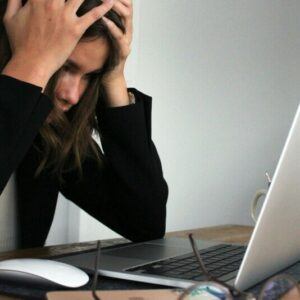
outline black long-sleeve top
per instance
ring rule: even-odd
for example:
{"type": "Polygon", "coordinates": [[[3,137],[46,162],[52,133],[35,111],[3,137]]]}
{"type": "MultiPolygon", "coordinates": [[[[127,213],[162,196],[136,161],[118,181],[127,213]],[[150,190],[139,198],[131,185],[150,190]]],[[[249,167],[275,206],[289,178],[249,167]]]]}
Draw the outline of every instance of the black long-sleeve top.
{"type": "Polygon", "coordinates": [[[64,183],[59,183],[58,179],[45,170],[36,179],[34,175],[42,157],[34,145],[40,138],[38,132],[52,108],[51,100],[45,95],[41,93],[42,88],[4,75],[0,75],[0,136],[2,145],[0,151],[0,191],[1,193],[12,172],[17,168],[18,206],[20,230],[20,247],[29,247],[42,246],[46,240],[54,214],[59,191],[68,199],[72,201],[92,216],[116,232],[133,241],[142,241],[162,237],[165,231],[166,211],[166,204],[168,193],[168,188],[163,176],[162,169],[159,157],[151,138],[151,98],[135,89],[129,89],[135,96],[137,104],[120,107],[108,107],[96,113],[101,133],[101,141],[104,153],[97,147],[103,162],[100,167],[93,158],[86,158],[83,163],[83,177],[79,179],[77,171],[71,171],[64,175],[64,183]]]}

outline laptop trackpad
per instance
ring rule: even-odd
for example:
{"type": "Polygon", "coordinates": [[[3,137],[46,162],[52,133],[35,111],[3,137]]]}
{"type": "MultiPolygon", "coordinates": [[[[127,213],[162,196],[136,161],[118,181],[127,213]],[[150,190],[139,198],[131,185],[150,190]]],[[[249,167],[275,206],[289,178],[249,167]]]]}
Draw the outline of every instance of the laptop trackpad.
{"type": "Polygon", "coordinates": [[[150,244],[141,244],[125,247],[123,247],[106,251],[105,252],[106,255],[121,257],[129,258],[133,258],[147,260],[155,260],[184,254],[188,252],[187,249],[175,247],[170,247],[150,244]]]}

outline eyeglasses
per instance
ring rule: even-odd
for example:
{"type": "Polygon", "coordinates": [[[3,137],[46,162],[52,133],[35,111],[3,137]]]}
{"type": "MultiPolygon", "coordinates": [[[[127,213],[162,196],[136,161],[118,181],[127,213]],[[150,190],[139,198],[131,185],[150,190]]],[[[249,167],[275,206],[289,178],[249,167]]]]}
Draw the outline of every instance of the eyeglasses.
{"type": "Polygon", "coordinates": [[[101,251],[101,243],[99,239],[97,242],[97,249],[96,253],[94,269],[94,273],[92,287],[92,295],[94,300],[101,300],[97,295],[96,293],[98,278],[99,263],[101,251]]]}
{"type": "MultiPolygon", "coordinates": [[[[189,239],[195,256],[199,264],[200,270],[206,277],[207,281],[202,281],[186,289],[179,295],[178,300],[231,300],[235,299],[244,300],[293,300],[300,299],[300,289],[296,280],[287,274],[281,274],[270,278],[263,286],[257,299],[253,294],[249,293],[243,292],[225,282],[220,280],[209,273],[201,257],[192,234],[189,234],[189,239]]],[[[92,287],[92,295],[94,300],[101,300],[96,293],[98,277],[99,264],[101,249],[101,242],[98,240],[95,262],[94,273],[92,287]]]]}
{"type": "Polygon", "coordinates": [[[208,272],[197,248],[192,234],[189,234],[189,239],[195,256],[200,266],[200,271],[207,277],[207,281],[200,282],[184,290],[182,294],[179,296],[178,300],[201,300],[205,299],[228,300],[235,299],[246,300],[250,299],[255,300],[276,300],[280,299],[289,300],[294,299],[292,300],[300,299],[300,290],[297,281],[287,274],[281,274],[270,278],[263,286],[257,299],[253,294],[240,291],[236,288],[225,282],[220,280],[212,275],[208,272]]]}

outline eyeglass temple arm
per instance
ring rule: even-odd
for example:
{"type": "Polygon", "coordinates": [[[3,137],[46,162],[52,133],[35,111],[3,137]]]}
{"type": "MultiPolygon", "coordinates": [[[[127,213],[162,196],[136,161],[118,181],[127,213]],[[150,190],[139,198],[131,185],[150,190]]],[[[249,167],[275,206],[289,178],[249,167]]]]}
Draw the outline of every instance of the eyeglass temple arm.
{"type": "Polygon", "coordinates": [[[206,268],[204,263],[200,255],[196,246],[194,238],[192,233],[190,233],[188,237],[189,237],[190,242],[194,253],[200,266],[200,271],[203,272],[209,281],[214,281],[224,286],[235,296],[242,295],[243,293],[234,287],[230,285],[223,281],[222,281],[210,274],[206,268]]]}
{"type": "Polygon", "coordinates": [[[98,277],[99,262],[100,258],[101,248],[101,243],[99,240],[97,243],[97,251],[95,260],[95,264],[93,280],[92,289],[92,293],[94,300],[102,300],[97,296],[96,292],[98,277]]]}
{"type": "Polygon", "coordinates": [[[188,236],[193,250],[194,254],[195,255],[200,266],[200,271],[204,273],[208,280],[214,280],[213,276],[209,273],[204,264],[201,257],[200,256],[197,248],[195,244],[195,241],[192,234],[188,234],[190,235],[188,236]]]}

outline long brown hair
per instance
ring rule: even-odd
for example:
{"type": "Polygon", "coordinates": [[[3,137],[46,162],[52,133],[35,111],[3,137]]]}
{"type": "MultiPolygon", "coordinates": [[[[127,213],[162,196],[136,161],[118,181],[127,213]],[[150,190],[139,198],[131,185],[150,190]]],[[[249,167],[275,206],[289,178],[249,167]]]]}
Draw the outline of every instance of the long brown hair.
{"type": "MultiPolygon", "coordinates": [[[[82,163],[87,156],[95,157],[97,162],[101,163],[101,159],[92,136],[94,132],[100,134],[99,131],[96,116],[96,108],[104,104],[106,100],[105,92],[101,84],[101,80],[104,74],[113,69],[119,63],[119,49],[117,44],[104,22],[100,19],[93,23],[82,36],[81,41],[90,41],[99,38],[104,38],[108,42],[109,48],[109,54],[100,74],[91,78],[87,87],[83,95],[78,104],[73,107],[65,114],[55,106],[51,114],[51,122],[45,122],[40,130],[40,143],[35,144],[36,149],[41,153],[41,161],[39,166],[36,171],[35,175],[38,176],[44,169],[48,169],[51,173],[63,181],[63,173],[70,170],[77,169],[80,176],[82,173],[82,163]]],[[[0,71],[4,68],[12,56],[7,35],[2,21],[1,23],[0,28],[0,71]]],[[[48,82],[44,92],[50,99],[54,99],[54,92],[61,70],[60,68],[53,75],[48,82]]],[[[85,0],[77,11],[77,16],[81,16],[96,6],[101,4],[102,0],[85,0]]],[[[115,11],[111,10],[104,15],[114,22],[124,33],[125,29],[120,17],[115,11]]],[[[0,16],[2,20],[6,9],[7,1],[0,1],[0,16]]]]}

